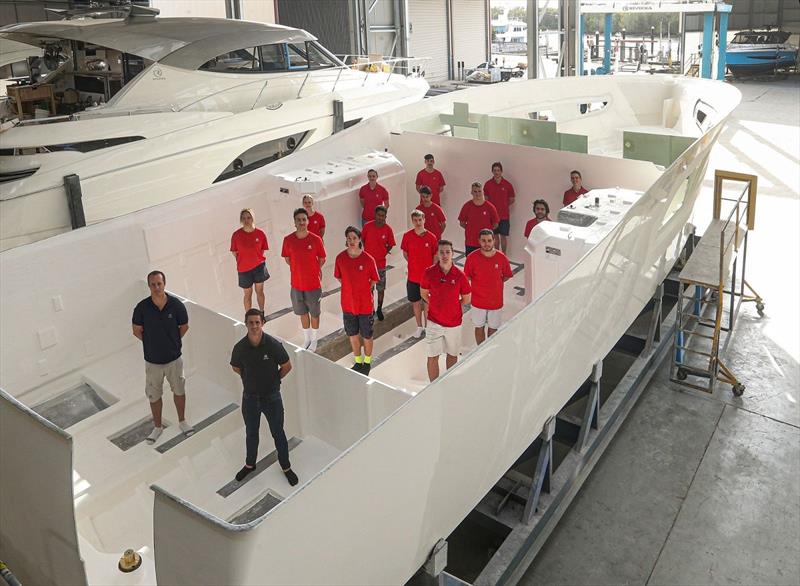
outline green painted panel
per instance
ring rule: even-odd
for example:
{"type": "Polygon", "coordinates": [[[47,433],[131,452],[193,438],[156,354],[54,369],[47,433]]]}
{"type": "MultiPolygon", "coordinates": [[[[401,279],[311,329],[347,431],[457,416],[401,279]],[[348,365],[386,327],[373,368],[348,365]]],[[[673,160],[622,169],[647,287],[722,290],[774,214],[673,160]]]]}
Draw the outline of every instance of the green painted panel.
{"type": "Polygon", "coordinates": [[[623,134],[623,158],[636,160],[649,161],[667,168],[690,145],[697,139],[691,137],[677,136],[626,131],[623,134]]]}
{"type": "Polygon", "coordinates": [[[582,135],[565,133],[558,133],[560,150],[584,154],[588,153],[588,138],[586,135],[582,135]]]}

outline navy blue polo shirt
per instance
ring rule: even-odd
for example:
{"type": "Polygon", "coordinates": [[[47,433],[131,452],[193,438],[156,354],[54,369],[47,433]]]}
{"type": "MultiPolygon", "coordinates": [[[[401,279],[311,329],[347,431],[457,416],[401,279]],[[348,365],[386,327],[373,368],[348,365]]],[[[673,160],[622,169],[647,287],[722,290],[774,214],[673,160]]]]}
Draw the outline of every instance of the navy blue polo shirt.
{"type": "Polygon", "coordinates": [[[133,312],[132,323],[139,326],[143,326],[143,345],[145,361],[154,364],[166,364],[175,360],[181,356],[182,345],[179,327],[188,323],[188,314],[185,306],[179,299],[167,294],[167,301],[163,309],[159,309],[149,296],[136,305],[133,312]]]}
{"type": "Polygon", "coordinates": [[[233,349],[230,362],[231,366],[240,369],[244,393],[248,395],[267,396],[279,393],[281,381],[279,373],[279,366],[289,361],[289,356],[281,342],[269,335],[262,332],[262,337],[260,343],[254,347],[246,336],[236,343],[233,349]]]}

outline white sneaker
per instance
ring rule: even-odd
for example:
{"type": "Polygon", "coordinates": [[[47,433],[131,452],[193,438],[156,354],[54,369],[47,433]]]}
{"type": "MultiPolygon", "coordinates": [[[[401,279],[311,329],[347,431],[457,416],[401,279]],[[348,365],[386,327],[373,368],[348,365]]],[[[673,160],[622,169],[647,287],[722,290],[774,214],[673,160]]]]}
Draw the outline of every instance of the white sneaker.
{"type": "Polygon", "coordinates": [[[163,427],[154,427],[150,434],[146,437],[145,441],[151,444],[156,442],[163,432],[163,427]]]}
{"type": "Polygon", "coordinates": [[[184,435],[188,437],[194,434],[195,430],[191,424],[190,424],[185,420],[179,422],[179,428],[184,435]]]}
{"type": "Polygon", "coordinates": [[[414,332],[414,337],[419,338],[421,338],[424,333],[424,328],[420,326],[421,327],[417,327],[415,333],[414,332]]]}
{"type": "Polygon", "coordinates": [[[312,352],[315,352],[317,348],[318,342],[317,340],[311,340],[307,349],[312,352]]]}

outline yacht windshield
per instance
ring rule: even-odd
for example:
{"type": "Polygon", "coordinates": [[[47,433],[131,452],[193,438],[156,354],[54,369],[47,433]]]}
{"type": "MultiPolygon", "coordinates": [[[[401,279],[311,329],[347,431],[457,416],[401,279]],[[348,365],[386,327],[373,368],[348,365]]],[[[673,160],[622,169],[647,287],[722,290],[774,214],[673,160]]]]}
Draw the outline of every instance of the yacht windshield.
{"type": "Polygon", "coordinates": [[[300,43],[264,45],[258,47],[240,49],[222,54],[210,60],[201,66],[199,70],[226,73],[247,73],[278,72],[330,68],[341,65],[321,47],[315,43],[309,42],[300,43]]]}

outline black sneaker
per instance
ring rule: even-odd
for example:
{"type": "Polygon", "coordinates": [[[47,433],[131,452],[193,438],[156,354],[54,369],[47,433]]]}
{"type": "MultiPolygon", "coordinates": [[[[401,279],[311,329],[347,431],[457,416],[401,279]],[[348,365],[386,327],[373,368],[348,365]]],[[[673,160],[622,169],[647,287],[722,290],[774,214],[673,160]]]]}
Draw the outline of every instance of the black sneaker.
{"type": "Polygon", "coordinates": [[[297,485],[299,480],[297,475],[293,471],[291,468],[283,471],[284,475],[285,475],[287,480],[291,486],[297,485]]]}
{"type": "Polygon", "coordinates": [[[379,321],[383,321],[384,319],[384,315],[381,307],[378,307],[376,311],[376,316],[379,321]]]}
{"type": "Polygon", "coordinates": [[[363,363],[361,366],[360,372],[365,375],[368,375],[370,371],[371,367],[371,363],[363,363]]]}
{"type": "Polygon", "coordinates": [[[364,365],[363,363],[354,363],[354,364],[351,368],[351,370],[361,373],[364,371],[362,369],[364,365]]]}
{"type": "Polygon", "coordinates": [[[249,467],[245,465],[235,476],[235,481],[241,482],[250,474],[255,471],[256,467],[249,467]]]}

